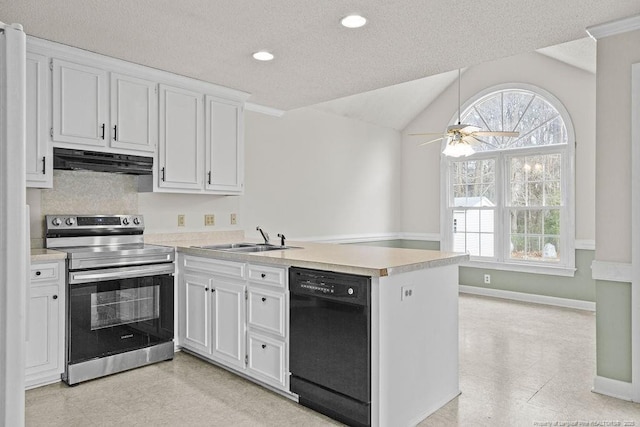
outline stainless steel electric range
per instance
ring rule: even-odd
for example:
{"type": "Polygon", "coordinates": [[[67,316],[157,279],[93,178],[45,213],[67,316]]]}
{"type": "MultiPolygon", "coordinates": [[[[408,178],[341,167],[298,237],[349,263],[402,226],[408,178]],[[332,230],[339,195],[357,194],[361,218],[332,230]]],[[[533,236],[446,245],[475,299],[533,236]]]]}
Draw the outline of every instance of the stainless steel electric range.
{"type": "Polygon", "coordinates": [[[172,358],[174,353],[174,248],[144,244],[143,236],[144,226],[143,217],[139,215],[47,215],[45,219],[46,247],[67,252],[67,287],[66,368],[62,379],[69,385],[172,358]]]}

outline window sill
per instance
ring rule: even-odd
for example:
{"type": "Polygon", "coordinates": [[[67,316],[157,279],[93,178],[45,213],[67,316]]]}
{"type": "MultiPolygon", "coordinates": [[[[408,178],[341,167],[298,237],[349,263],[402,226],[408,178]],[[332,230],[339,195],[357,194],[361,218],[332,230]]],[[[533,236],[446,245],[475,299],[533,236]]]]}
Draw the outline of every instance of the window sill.
{"type": "Polygon", "coordinates": [[[572,267],[542,265],[536,264],[536,265],[516,263],[508,263],[492,261],[486,261],[472,260],[466,262],[460,263],[460,266],[466,267],[497,270],[527,273],[571,277],[575,277],[576,268],[572,267]]]}

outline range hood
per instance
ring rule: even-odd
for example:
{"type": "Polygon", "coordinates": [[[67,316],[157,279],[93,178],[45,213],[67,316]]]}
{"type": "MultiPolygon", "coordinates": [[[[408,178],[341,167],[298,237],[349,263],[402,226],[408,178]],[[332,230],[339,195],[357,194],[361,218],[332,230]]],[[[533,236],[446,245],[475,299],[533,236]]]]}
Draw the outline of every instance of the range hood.
{"type": "Polygon", "coordinates": [[[153,166],[153,158],[151,157],[109,153],[72,149],[54,148],[54,169],[71,170],[87,170],[103,172],[118,173],[137,175],[151,175],[153,166]]]}

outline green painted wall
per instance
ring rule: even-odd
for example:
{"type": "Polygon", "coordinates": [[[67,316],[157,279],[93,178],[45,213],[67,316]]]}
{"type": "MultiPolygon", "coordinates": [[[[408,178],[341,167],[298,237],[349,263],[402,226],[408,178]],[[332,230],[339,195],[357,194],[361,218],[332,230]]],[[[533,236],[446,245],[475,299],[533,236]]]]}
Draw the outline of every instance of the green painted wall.
{"type": "MultiPolygon", "coordinates": [[[[510,291],[592,302],[596,302],[596,281],[591,278],[591,264],[594,259],[594,250],[576,250],[576,272],[574,277],[566,277],[476,268],[461,267],[459,282],[463,285],[510,291]],[[491,285],[484,285],[484,273],[491,274],[491,285]]],[[[431,241],[405,240],[380,241],[357,243],[363,245],[393,247],[402,248],[439,250],[439,242],[431,241]]]]}
{"type": "Polygon", "coordinates": [[[596,325],[597,371],[598,376],[609,378],[621,381],[632,382],[632,357],[631,348],[632,344],[631,325],[631,283],[604,281],[596,281],[596,294],[597,302],[596,325]]]}
{"type": "Polygon", "coordinates": [[[567,277],[548,275],[464,267],[460,267],[460,284],[465,285],[525,293],[592,302],[596,302],[596,281],[591,278],[591,264],[594,259],[595,252],[591,250],[576,250],[576,271],[574,277],[567,277]],[[491,284],[484,285],[484,274],[491,274],[491,284]]]}

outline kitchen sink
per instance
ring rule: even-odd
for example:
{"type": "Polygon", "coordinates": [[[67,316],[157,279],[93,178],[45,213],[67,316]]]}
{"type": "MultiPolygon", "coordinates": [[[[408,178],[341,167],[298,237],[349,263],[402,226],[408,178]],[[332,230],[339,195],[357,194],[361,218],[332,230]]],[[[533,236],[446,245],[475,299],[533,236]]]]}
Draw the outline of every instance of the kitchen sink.
{"type": "Polygon", "coordinates": [[[249,243],[231,243],[229,244],[222,244],[202,246],[198,246],[198,248],[203,249],[207,249],[224,251],[233,252],[248,252],[248,253],[290,249],[294,247],[267,244],[249,243]]]}

